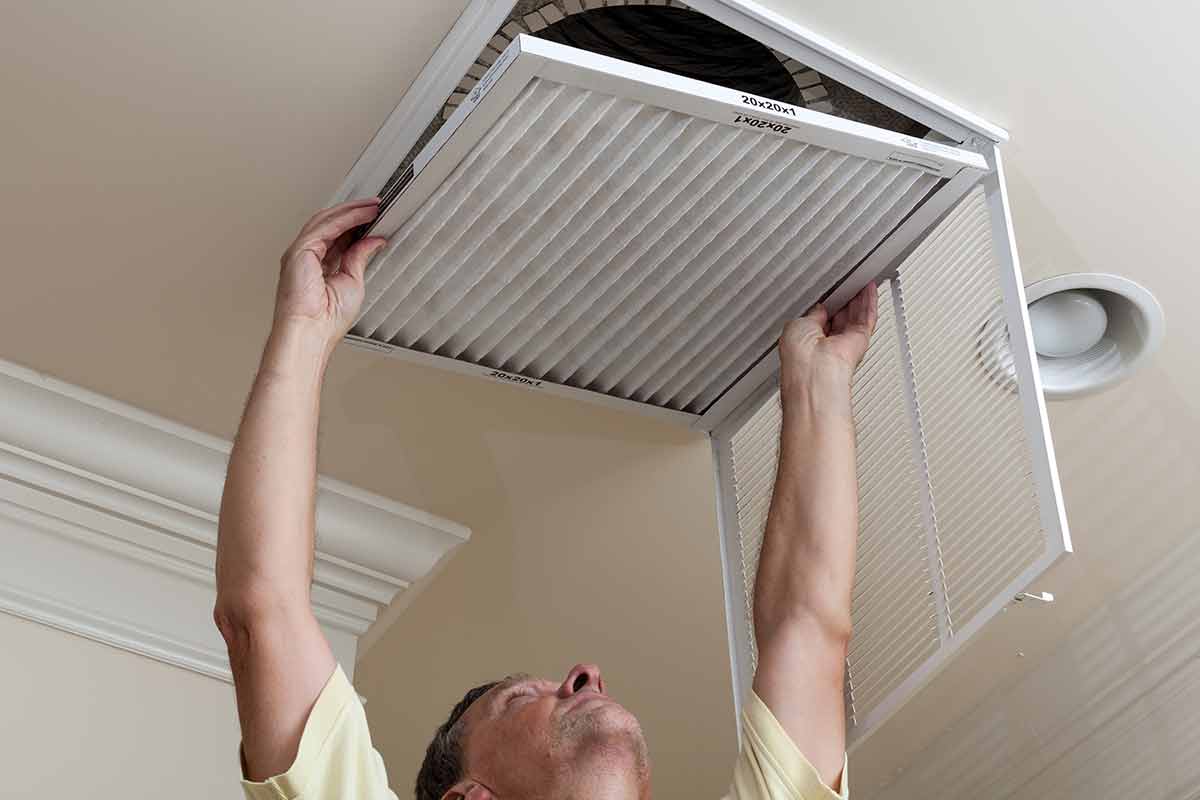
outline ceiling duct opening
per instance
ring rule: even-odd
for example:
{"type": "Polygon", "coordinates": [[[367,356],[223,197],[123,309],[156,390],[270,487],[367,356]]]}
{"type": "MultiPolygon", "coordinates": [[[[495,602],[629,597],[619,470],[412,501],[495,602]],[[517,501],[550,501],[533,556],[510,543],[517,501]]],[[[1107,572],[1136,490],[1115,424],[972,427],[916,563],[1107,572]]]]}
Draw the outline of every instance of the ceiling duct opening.
{"type": "Polygon", "coordinates": [[[728,26],[675,0],[657,2],[618,0],[519,0],[484,48],[401,163],[397,176],[401,176],[411,162],[436,134],[517,35],[526,34],[628,62],[920,138],[927,137],[931,129],[728,26]]]}
{"type": "Polygon", "coordinates": [[[535,33],[542,38],[671,73],[796,105],[805,105],[802,89],[820,85],[820,76],[796,62],[788,67],[765,45],[705,15],[689,9],[664,6],[608,6],[569,16],[535,33]]]}

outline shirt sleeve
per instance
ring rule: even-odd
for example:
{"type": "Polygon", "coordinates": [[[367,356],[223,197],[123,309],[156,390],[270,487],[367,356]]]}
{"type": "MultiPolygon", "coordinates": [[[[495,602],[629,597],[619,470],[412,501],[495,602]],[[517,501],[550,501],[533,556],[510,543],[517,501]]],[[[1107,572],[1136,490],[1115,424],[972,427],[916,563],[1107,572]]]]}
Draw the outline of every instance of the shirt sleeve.
{"type": "Polygon", "coordinates": [[[241,786],[247,800],[379,800],[398,800],[390,789],[382,758],[373,748],[363,706],[339,664],[322,690],[305,724],[296,758],[286,772],[259,782],[245,780],[245,761],[239,745],[242,774],[241,786]]]}
{"type": "Polygon", "coordinates": [[[791,739],[768,707],[754,692],[750,692],[742,716],[742,748],[735,766],[731,789],[726,800],[846,800],[848,796],[848,764],[844,762],[840,783],[840,792],[836,792],[823,782],[815,769],[791,739]]]}

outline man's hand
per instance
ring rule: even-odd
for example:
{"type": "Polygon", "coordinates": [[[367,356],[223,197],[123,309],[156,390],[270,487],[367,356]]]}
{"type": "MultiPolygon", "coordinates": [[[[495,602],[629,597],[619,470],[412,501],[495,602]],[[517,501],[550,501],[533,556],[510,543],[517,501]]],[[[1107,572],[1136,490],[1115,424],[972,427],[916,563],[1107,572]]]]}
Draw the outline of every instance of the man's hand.
{"type": "Polygon", "coordinates": [[[302,228],[295,240],[282,256],[275,311],[275,325],[280,326],[298,324],[315,329],[331,348],[345,335],[353,324],[363,301],[365,268],[372,257],[388,241],[381,237],[367,237],[351,244],[350,240],[355,229],[374,220],[378,213],[378,197],[344,203],[317,213],[302,228]]]}
{"type": "Polygon", "coordinates": [[[857,490],[850,386],[853,372],[867,350],[877,317],[877,288],[871,283],[831,319],[821,305],[787,326],[780,340],[782,423],[778,469],[756,576],[753,611],[758,662],[753,688],[828,785],[837,788],[845,752],[845,726],[842,684],[851,623],[851,600],[857,528],[857,490]]]}
{"type": "Polygon", "coordinates": [[[378,216],[377,199],[347,203],[319,212],[308,221],[282,259],[273,325],[230,457],[218,523],[216,623],[226,642],[236,691],[247,777],[257,781],[284,772],[294,760],[310,709],[335,668],[335,659],[311,608],[310,591],[314,556],[317,424],[325,363],[356,317],[364,295],[363,279],[367,262],[386,240],[374,236],[349,245],[350,231],[378,216]]]}
{"type": "Polygon", "coordinates": [[[873,281],[830,319],[824,304],[818,304],[803,317],[789,322],[785,327],[779,343],[782,369],[781,384],[786,392],[787,388],[811,384],[829,377],[844,380],[847,384],[866,352],[877,320],[878,291],[873,281]]]}

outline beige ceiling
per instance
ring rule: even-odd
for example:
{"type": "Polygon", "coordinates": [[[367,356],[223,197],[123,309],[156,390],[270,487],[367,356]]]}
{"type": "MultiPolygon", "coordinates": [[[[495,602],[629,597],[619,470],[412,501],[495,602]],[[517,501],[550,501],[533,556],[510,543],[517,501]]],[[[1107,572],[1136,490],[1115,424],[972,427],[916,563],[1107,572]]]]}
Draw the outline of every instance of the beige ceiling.
{"type": "MultiPolygon", "coordinates": [[[[1183,797],[1195,789],[1199,700],[1196,533],[1200,525],[1197,344],[1200,336],[1189,324],[1200,290],[1190,278],[1200,233],[1196,223],[1200,110],[1189,82],[1200,62],[1188,38],[1200,12],[1180,3],[964,3],[960,0],[766,0],[765,4],[1010,130],[1005,150],[1021,251],[1028,279],[1081,269],[1116,272],[1148,285],[1167,308],[1168,334],[1161,354],[1128,385],[1096,397],[1054,405],[1052,422],[1078,555],[1042,586],[1060,597],[1050,608],[1017,606],[853,757],[856,791],[879,797],[1118,797],[1131,780],[1142,797],[1183,797]]],[[[266,329],[278,254],[308,213],[323,203],[463,7],[463,0],[274,4],[69,4],[25,1],[6,4],[0,26],[0,228],[6,246],[0,306],[0,356],[226,437],[232,435],[266,329]]],[[[322,421],[321,468],[327,473],[470,525],[476,537],[361,661],[358,681],[398,791],[409,786],[425,736],[466,683],[516,669],[565,670],[576,659],[594,659],[648,728],[660,797],[720,795],[734,741],[708,448],[703,440],[661,424],[342,349],[330,370],[322,421]]]]}

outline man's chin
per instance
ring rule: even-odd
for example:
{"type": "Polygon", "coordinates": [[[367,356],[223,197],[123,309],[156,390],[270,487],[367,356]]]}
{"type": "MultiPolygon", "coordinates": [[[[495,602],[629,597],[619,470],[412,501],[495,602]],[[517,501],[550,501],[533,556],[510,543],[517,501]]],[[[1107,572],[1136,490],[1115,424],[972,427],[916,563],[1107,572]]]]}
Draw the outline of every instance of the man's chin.
{"type": "Polygon", "coordinates": [[[608,729],[626,732],[635,731],[640,737],[641,733],[640,723],[632,713],[616,702],[609,702],[597,703],[589,707],[580,709],[581,714],[593,720],[597,728],[608,729]]]}
{"type": "Polygon", "coordinates": [[[626,752],[644,765],[647,759],[647,749],[640,723],[632,713],[616,702],[606,702],[579,709],[570,724],[571,734],[591,749],[606,750],[612,752],[626,752]]]}

